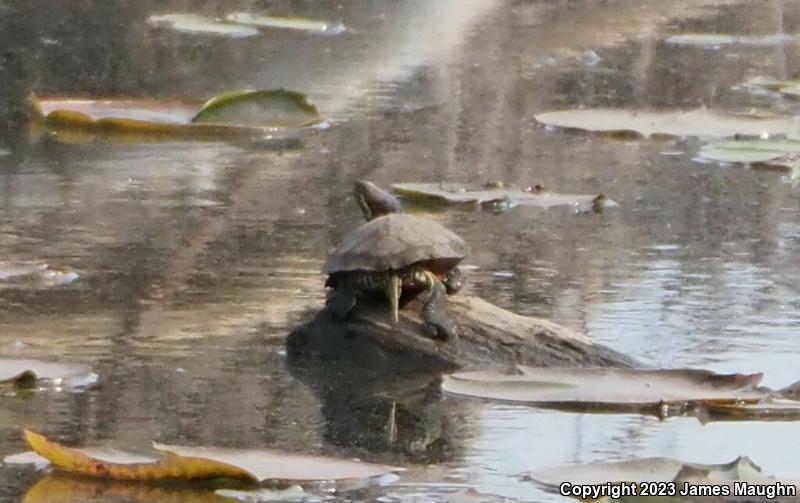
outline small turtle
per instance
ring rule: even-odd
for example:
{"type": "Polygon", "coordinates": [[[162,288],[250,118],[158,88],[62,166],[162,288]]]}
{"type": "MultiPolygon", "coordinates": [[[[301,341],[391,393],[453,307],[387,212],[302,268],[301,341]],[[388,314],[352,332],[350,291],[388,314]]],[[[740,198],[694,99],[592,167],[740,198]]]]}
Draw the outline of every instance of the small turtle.
{"type": "Polygon", "coordinates": [[[364,180],[360,180],[355,183],[354,190],[354,196],[366,220],[368,221],[381,216],[393,213],[402,213],[403,209],[401,204],[397,197],[390,193],[382,189],[372,182],[364,180]]]}
{"type": "Polygon", "coordinates": [[[334,318],[344,319],[362,294],[384,291],[389,301],[393,321],[398,323],[400,298],[403,291],[421,292],[424,303],[421,314],[426,328],[434,337],[446,340],[456,335],[454,326],[447,316],[445,310],[446,292],[455,291],[461,286],[461,276],[456,267],[469,251],[468,245],[457,235],[435,222],[424,218],[400,213],[391,213],[368,221],[347,235],[326,261],[322,272],[329,275],[326,285],[334,289],[325,307],[334,318]]]}

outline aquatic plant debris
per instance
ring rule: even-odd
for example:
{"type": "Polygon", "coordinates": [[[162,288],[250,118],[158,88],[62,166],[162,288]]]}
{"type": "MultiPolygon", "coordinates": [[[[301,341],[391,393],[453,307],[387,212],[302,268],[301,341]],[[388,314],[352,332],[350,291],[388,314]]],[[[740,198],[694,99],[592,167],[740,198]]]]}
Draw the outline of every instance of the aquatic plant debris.
{"type": "Polygon", "coordinates": [[[633,136],[648,137],[732,137],[736,136],[757,137],[787,134],[792,128],[793,121],[792,117],[774,116],[765,116],[750,114],[735,114],[710,110],[704,108],[682,111],[657,111],[603,108],[577,109],[546,112],[535,115],[535,119],[546,126],[608,134],[625,138],[633,136]]]}
{"type": "MultiPolygon", "coordinates": [[[[744,402],[755,403],[767,397],[768,393],[757,388],[763,374],[717,374],[709,371],[690,369],[665,369],[659,370],[596,368],[541,368],[518,366],[516,375],[481,371],[457,373],[444,377],[441,388],[449,394],[539,406],[565,407],[583,410],[590,409],[624,410],[650,412],[664,415],[664,409],[672,405],[682,406],[689,403],[710,401],[736,403],[744,402]]],[[[678,407],[678,412],[682,413],[684,408],[678,407]]]]}
{"type": "Polygon", "coordinates": [[[261,15],[244,12],[230,13],[226,18],[229,22],[256,27],[298,30],[331,35],[336,35],[345,32],[346,28],[341,22],[333,23],[327,21],[310,19],[299,17],[268,15],[261,15]]]}
{"type": "Polygon", "coordinates": [[[304,94],[278,88],[277,90],[241,91],[226,93],[207,100],[107,98],[51,97],[31,95],[29,99],[34,119],[48,129],[56,131],[85,132],[114,137],[125,135],[140,139],[222,139],[232,137],[252,136],[289,137],[296,135],[304,128],[320,123],[322,119],[313,104],[309,103],[304,94]]]}
{"type": "Polygon", "coordinates": [[[597,195],[574,194],[561,194],[534,187],[528,190],[511,187],[490,187],[449,183],[398,183],[391,186],[394,193],[403,197],[404,201],[412,205],[470,205],[494,210],[499,208],[505,210],[520,205],[548,208],[560,206],[584,206],[591,209],[592,202],[596,199],[597,195]]]}
{"type": "Polygon", "coordinates": [[[0,386],[36,386],[44,389],[53,388],[66,388],[71,389],[91,386],[97,381],[97,376],[87,365],[52,362],[30,359],[0,358],[0,386]]]}
{"type": "Polygon", "coordinates": [[[295,454],[266,449],[230,449],[210,447],[194,447],[176,446],[154,443],[152,456],[134,455],[119,450],[111,451],[94,448],[70,448],[49,440],[45,437],[29,430],[24,430],[24,439],[37,454],[57,468],[68,473],[107,479],[136,481],[189,480],[224,478],[256,483],[266,480],[293,481],[327,481],[371,478],[402,470],[396,467],[327,457],[295,454]]]}
{"type": "Polygon", "coordinates": [[[222,22],[195,14],[181,13],[153,15],[148,17],[147,22],[153,26],[169,28],[175,31],[193,34],[202,34],[224,36],[238,38],[243,38],[257,35],[259,31],[252,27],[240,24],[222,22]]]}

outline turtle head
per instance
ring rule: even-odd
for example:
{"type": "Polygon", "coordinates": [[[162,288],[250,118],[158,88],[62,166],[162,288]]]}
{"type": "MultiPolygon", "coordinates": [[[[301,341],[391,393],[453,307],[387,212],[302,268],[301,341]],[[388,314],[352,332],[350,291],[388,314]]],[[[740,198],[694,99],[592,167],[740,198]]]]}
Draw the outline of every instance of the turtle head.
{"type": "Polygon", "coordinates": [[[373,183],[365,180],[360,180],[355,183],[354,190],[354,196],[361,209],[364,216],[367,221],[392,213],[397,213],[402,212],[402,207],[397,197],[379,187],[373,183]]]}
{"type": "Polygon", "coordinates": [[[452,294],[457,292],[464,286],[464,281],[463,274],[460,268],[455,267],[446,274],[442,280],[448,294],[452,294]]]}

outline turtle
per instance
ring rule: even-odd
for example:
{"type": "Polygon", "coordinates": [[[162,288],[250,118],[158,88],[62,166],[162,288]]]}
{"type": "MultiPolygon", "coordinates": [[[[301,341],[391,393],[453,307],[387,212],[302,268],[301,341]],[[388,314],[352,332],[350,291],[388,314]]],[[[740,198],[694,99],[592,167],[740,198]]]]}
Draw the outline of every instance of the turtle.
{"type": "Polygon", "coordinates": [[[469,246],[462,238],[434,221],[405,213],[389,213],[366,222],[348,234],[327,259],[322,272],[328,275],[326,286],[333,288],[325,308],[335,319],[344,319],[355,305],[361,295],[369,293],[385,292],[389,302],[392,321],[398,323],[400,296],[405,291],[422,295],[423,305],[421,315],[426,329],[432,337],[447,340],[456,336],[455,327],[446,315],[445,306],[448,288],[456,290],[461,286],[461,277],[455,266],[469,253],[469,246]]]}
{"type": "Polygon", "coordinates": [[[354,192],[354,196],[358,204],[362,211],[364,218],[368,221],[378,217],[392,213],[399,213],[403,212],[402,206],[397,197],[381,188],[369,181],[363,180],[355,181],[354,192]]]}
{"type": "MultiPolygon", "coordinates": [[[[403,213],[403,208],[401,202],[395,195],[381,188],[372,182],[365,180],[357,180],[354,185],[354,196],[359,206],[366,221],[382,216],[393,213],[403,213]]],[[[453,294],[460,290],[463,286],[463,274],[460,268],[454,267],[441,278],[448,294],[453,294]]]]}

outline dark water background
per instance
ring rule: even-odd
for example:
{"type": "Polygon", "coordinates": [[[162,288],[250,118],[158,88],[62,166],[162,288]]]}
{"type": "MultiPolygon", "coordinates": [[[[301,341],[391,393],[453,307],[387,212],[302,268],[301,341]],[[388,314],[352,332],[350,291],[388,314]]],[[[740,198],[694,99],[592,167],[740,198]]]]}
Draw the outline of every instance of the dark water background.
{"type": "MultiPolygon", "coordinates": [[[[696,366],[719,371],[766,372],[765,385],[784,386],[800,378],[797,330],[800,325],[800,186],[790,174],[693,163],[699,140],[625,141],[545,130],[532,119],[540,111],[580,106],[757,108],[792,113],[798,102],[748,94],[732,87],[751,75],[793,76],[800,72],[797,45],[688,47],[665,44],[665,36],[690,31],[764,35],[800,32],[800,3],[789,1],[626,1],[426,0],[326,2],[306,1],[84,1],[3,2],[0,8],[0,256],[5,260],[41,260],[80,271],[81,279],[65,289],[0,289],[0,355],[90,362],[100,376],[100,385],[85,393],[49,393],[0,398],[0,455],[24,449],[18,430],[25,425],[71,444],[150,442],[275,447],[417,466],[401,487],[383,488],[385,501],[442,499],[455,483],[526,501],[559,500],[516,476],[522,471],[565,463],[659,455],[700,462],[725,462],[746,453],[771,474],[796,478],[800,463],[785,442],[800,433],[796,423],[702,423],[690,418],[661,421],[648,417],[568,414],[440,398],[429,390],[409,399],[402,443],[390,446],[380,434],[388,413],[381,399],[358,401],[358,378],[346,382],[355,392],[324,394],[323,377],[287,367],[281,340],[307,308],[320,306],[324,295],[319,269],[326,253],[359,218],[349,192],[353,180],[366,177],[384,185],[404,181],[504,182],[574,193],[606,193],[621,205],[600,215],[519,207],[505,214],[453,211],[436,217],[472,243],[470,291],[515,312],[548,317],[646,362],[663,367],[696,366]],[[31,141],[26,133],[24,98],[31,90],[61,94],[148,96],[207,96],[230,89],[282,87],[306,91],[333,125],[306,138],[300,150],[276,150],[267,144],[207,143],[64,143],[49,139],[31,141]],[[270,9],[341,21],[353,30],[335,38],[276,30],[251,39],[226,39],[153,30],[144,20],[152,13],[188,11],[211,15],[270,9]]],[[[39,474],[1,467],[0,499],[16,502],[39,474]]]]}

